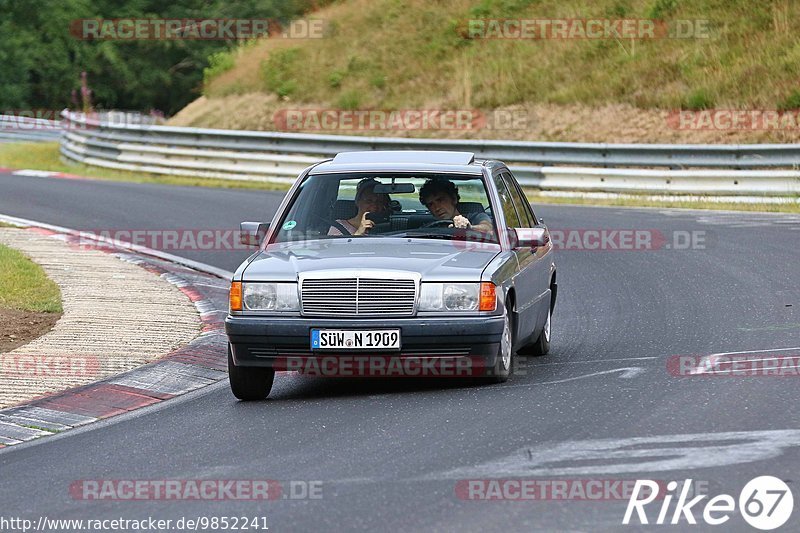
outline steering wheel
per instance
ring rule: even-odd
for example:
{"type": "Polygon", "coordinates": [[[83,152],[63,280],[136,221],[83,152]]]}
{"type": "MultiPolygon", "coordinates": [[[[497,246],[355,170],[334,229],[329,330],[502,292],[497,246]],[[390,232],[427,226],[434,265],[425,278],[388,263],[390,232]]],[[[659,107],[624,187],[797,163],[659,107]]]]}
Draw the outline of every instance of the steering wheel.
{"type": "Polygon", "coordinates": [[[434,221],[427,224],[421,226],[421,228],[430,228],[447,227],[454,224],[454,221],[451,219],[439,219],[434,221]]]}

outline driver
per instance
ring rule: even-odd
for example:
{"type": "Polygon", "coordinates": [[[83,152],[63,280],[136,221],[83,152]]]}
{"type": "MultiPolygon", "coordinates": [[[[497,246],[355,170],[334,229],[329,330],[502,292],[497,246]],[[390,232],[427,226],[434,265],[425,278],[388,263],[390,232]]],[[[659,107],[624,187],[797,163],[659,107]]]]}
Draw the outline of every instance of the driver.
{"type": "Polygon", "coordinates": [[[457,205],[460,200],[457,186],[451,181],[445,178],[436,177],[428,179],[420,189],[419,198],[421,203],[439,220],[453,220],[449,227],[468,229],[486,232],[493,232],[494,228],[490,217],[485,212],[474,212],[463,215],[458,211],[457,205]]]}
{"type": "Polygon", "coordinates": [[[329,229],[327,235],[332,236],[344,235],[342,229],[347,230],[350,235],[366,235],[374,226],[374,221],[367,218],[367,215],[372,212],[377,213],[385,213],[390,211],[390,199],[389,194],[375,193],[374,188],[380,183],[374,178],[366,178],[359,181],[356,190],[355,201],[358,211],[356,215],[349,219],[336,219],[337,225],[332,225],[329,229]]]}

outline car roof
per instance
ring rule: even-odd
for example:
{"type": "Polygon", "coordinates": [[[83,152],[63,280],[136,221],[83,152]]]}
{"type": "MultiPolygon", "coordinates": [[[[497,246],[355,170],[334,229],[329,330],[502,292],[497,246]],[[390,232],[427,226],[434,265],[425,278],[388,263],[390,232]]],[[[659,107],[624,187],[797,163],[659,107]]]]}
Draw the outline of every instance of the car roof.
{"type": "Polygon", "coordinates": [[[369,172],[385,172],[454,173],[476,175],[481,175],[483,161],[475,160],[474,154],[470,152],[442,151],[425,151],[408,150],[404,151],[365,151],[343,152],[338,154],[332,159],[315,166],[309,174],[369,172]]]}

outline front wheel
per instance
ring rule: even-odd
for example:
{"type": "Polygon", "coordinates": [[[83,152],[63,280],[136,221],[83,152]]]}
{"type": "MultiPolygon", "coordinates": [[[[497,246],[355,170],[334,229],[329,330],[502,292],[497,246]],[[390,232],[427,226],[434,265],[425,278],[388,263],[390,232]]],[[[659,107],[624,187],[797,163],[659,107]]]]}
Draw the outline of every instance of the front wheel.
{"type": "Polygon", "coordinates": [[[269,395],[274,381],[275,372],[273,368],[253,367],[241,367],[234,364],[231,347],[229,343],[228,348],[228,367],[229,379],[231,390],[235,397],[241,400],[246,401],[263,400],[269,395]]]}
{"type": "Polygon", "coordinates": [[[503,317],[504,322],[500,345],[494,366],[488,379],[490,382],[497,383],[506,382],[512,373],[513,351],[513,332],[512,315],[510,311],[510,302],[506,302],[503,317]]]}

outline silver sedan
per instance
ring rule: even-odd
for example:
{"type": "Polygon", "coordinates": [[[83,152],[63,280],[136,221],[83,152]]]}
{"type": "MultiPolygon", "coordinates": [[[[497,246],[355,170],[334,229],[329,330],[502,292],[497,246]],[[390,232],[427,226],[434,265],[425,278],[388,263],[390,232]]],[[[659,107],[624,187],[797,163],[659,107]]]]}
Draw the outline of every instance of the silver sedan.
{"type": "Polygon", "coordinates": [[[230,383],[235,397],[244,400],[264,399],[270,392],[277,369],[340,376],[398,375],[475,377],[502,383],[513,373],[515,353],[545,354],[549,351],[551,320],[557,294],[556,269],[548,228],[538,220],[511,171],[502,162],[476,160],[471,152],[376,151],[343,153],[304,170],[284,199],[271,223],[243,222],[240,239],[259,248],[233,275],[226,326],[230,383]]]}

